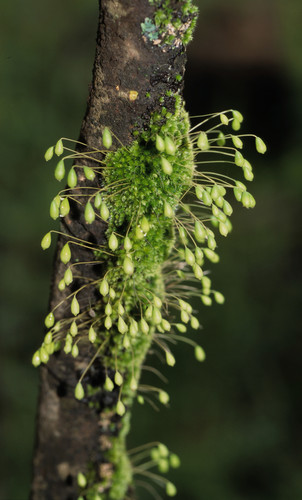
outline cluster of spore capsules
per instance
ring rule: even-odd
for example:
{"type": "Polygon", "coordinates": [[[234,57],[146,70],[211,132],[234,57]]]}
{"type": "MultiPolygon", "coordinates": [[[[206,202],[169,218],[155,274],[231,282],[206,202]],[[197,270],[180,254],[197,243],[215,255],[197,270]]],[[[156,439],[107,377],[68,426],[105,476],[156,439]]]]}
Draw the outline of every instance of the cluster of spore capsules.
{"type": "MultiPolygon", "coordinates": [[[[213,300],[220,304],[224,303],[224,295],[213,289],[207,264],[219,262],[215,232],[227,237],[232,228],[230,219],[233,209],[230,201],[232,192],[237,201],[247,208],[255,207],[255,199],[242,181],[233,179],[226,169],[238,172],[249,182],[253,180],[252,166],[243,154],[243,139],[252,138],[259,153],[265,153],[267,147],[261,138],[245,134],[238,134],[243,118],[240,112],[231,110],[200,117],[198,123],[192,127],[181,102],[176,102],[175,115],[167,112],[153,114],[148,130],[137,134],[131,146],[122,146],[113,151],[112,145],[114,136],[107,126],[103,129],[101,149],[91,148],[83,152],[69,148],[70,140],[61,139],[44,153],[47,162],[55,156],[60,157],[53,174],[59,182],[66,178],[65,160],[72,159],[74,163],[67,174],[67,185],[50,203],[50,216],[54,219],[69,217],[71,203],[78,204],[88,227],[99,218],[106,226],[106,243],[99,246],[59,231],[50,231],[43,237],[41,245],[44,250],[50,247],[53,232],[67,238],[60,253],[60,259],[67,269],[58,286],[65,296],[46,317],[45,324],[48,330],[41,346],[33,356],[34,367],[46,362],[54,352],[61,349],[75,358],[79,355],[81,344],[90,343],[96,348],[91,361],[83,371],[75,388],[75,398],[84,402],[89,399],[85,378],[94,360],[99,357],[106,372],[105,384],[99,391],[119,391],[114,411],[122,418],[136,396],[141,403],[150,397],[164,405],[169,403],[169,394],[161,388],[140,385],[139,381],[142,364],[151,346],[161,351],[168,365],[173,366],[176,360],[169,346],[180,340],[193,346],[196,359],[202,362],[206,357],[202,347],[186,334],[188,327],[196,331],[201,327],[189,299],[199,296],[202,304],[209,307],[213,300]],[[99,261],[103,270],[98,279],[84,282],[78,289],[66,295],[66,290],[73,283],[80,265],[90,263],[73,261],[72,251],[74,244],[93,251],[92,265],[99,261]],[[85,287],[93,287],[98,290],[99,301],[82,311],[78,296],[85,287]],[[56,320],[56,310],[66,300],[70,305],[70,317],[56,320]],[[85,180],[92,182],[86,192],[82,185],[85,180]]],[[[178,466],[180,460],[161,443],[155,446],[143,446],[137,456],[148,456],[148,464],[140,470],[147,474],[148,467],[157,466],[160,472],[167,472],[169,465],[178,466]]],[[[102,499],[101,487],[89,497],[90,487],[84,474],[80,473],[78,480],[82,498],[102,499]]],[[[171,482],[150,472],[170,497],[176,495],[176,488],[171,482]]],[[[134,461],[131,474],[141,473],[134,461]]],[[[124,498],[121,493],[110,498],[124,498]]]]}

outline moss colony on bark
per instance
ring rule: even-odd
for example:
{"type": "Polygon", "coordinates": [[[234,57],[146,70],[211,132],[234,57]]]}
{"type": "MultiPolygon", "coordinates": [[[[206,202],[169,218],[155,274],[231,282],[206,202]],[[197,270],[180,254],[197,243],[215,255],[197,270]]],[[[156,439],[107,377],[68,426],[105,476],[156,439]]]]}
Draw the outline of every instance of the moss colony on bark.
{"type": "MultiPolygon", "coordinates": [[[[71,201],[83,208],[86,224],[92,224],[97,217],[107,223],[106,242],[102,247],[66,234],[66,242],[61,251],[61,261],[67,266],[64,278],[59,284],[60,290],[70,286],[76,275],[77,266],[84,263],[72,262],[72,245],[81,245],[94,251],[94,260],[90,264],[101,263],[102,272],[96,281],[84,283],[63,300],[70,302],[70,317],[56,322],[56,310],[59,304],[47,316],[45,322],[48,330],[41,348],[33,355],[33,364],[46,363],[54,351],[64,349],[65,353],[77,358],[81,344],[89,342],[95,347],[95,353],[89,365],[84,369],[75,389],[75,396],[81,403],[94,405],[96,411],[101,411],[94,396],[97,391],[118,391],[118,402],[113,408],[105,410],[122,417],[122,430],[117,437],[112,438],[108,459],[115,467],[108,489],[108,480],[98,479],[89,466],[78,474],[79,498],[90,500],[112,499],[121,500],[127,497],[127,491],[135,474],[144,474],[164,486],[169,497],[176,494],[175,485],[148,469],[157,465],[160,472],[167,472],[170,466],[179,466],[179,459],[161,443],[142,446],[134,454],[126,454],[125,438],[129,428],[130,408],[135,397],[141,402],[147,387],[139,385],[141,366],[150,346],[154,344],[162,350],[168,365],[173,366],[175,359],[169,347],[169,341],[183,340],[193,346],[197,360],[202,361],[206,358],[202,347],[185,335],[189,322],[193,329],[199,329],[199,324],[190,304],[190,297],[197,294],[205,305],[211,305],[212,299],[223,304],[224,298],[220,292],[212,290],[207,268],[207,261],[215,263],[219,258],[216,252],[215,227],[224,237],[230,232],[232,207],[226,196],[231,190],[238,201],[248,208],[255,206],[255,201],[242,182],[218,173],[205,172],[203,156],[211,163],[225,163],[236,168],[240,167],[247,182],[253,179],[252,167],[241,153],[243,136],[233,135],[240,127],[242,116],[238,111],[231,110],[203,117],[201,122],[192,128],[180,98],[176,95],[174,116],[162,107],[162,112],[153,114],[148,131],[137,133],[131,146],[112,151],[112,135],[108,128],[104,129],[102,138],[104,149],[100,151],[78,152],[69,149],[61,139],[44,154],[47,161],[55,154],[61,156],[66,149],[70,157],[83,161],[94,159],[94,166],[73,165],[67,176],[67,188],[59,192],[51,203],[50,214],[53,219],[68,216],[71,201]],[[85,378],[91,365],[98,358],[107,373],[104,386],[97,389],[88,385],[85,378]],[[81,310],[78,295],[86,286],[98,289],[99,299],[93,308],[81,310]],[[98,179],[98,187],[88,187],[84,196],[82,186],[77,192],[79,179],[83,175],[89,180],[98,179]],[[233,130],[229,133],[222,132],[230,123],[233,130]]],[[[170,396],[163,389],[152,387],[153,392],[160,403],[167,405],[170,396]]],[[[64,158],[55,167],[55,176],[60,182],[65,176],[64,158]]],[[[49,231],[42,239],[42,249],[49,248],[53,231],[49,231]]],[[[262,140],[255,136],[257,150],[264,154],[266,147],[262,140]]]]}

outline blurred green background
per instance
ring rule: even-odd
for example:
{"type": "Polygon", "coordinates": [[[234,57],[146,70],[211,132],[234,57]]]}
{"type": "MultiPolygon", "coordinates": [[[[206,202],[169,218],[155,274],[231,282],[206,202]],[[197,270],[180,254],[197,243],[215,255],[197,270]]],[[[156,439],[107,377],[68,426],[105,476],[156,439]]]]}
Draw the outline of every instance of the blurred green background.
{"type": "MultiPolygon", "coordinates": [[[[302,489],[301,318],[298,299],[301,285],[301,206],[302,58],[302,5],[300,0],[207,0],[200,3],[200,19],[194,42],[190,46],[186,80],[186,102],[192,115],[232,108],[241,110],[245,117],[243,132],[254,132],[268,143],[268,152],[263,158],[247,148],[256,174],[251,190],[258,201],[255,209],[249,212],[239,206],[232,218],[234,229],[230,237],[219,241],[220,263],[212,267],[212,281],[227,297],[225,305],[207,308],[196,302],[204,330],[192,334],[206,350],[207,360],[202,366],[196,362],[189,347],[183,344],[176,347],[177,366],[162,370],[169,378],[170,407],[158,413],[147,407],[135,407],[130,446],[160,439],[181,456],[182,468],[169,476],[177,485],[180,499],[201,500],[302,500],[302,489]]],[[[52,255],[41,251],[40,240],[51,224],[48,213],[49,202],[56,189],[49,167],[42,162],[45,149],[62,135],[76,139],[85,108],[93,61],[97,10],[97,2],[76,0],[14,2],[2,0],[0,11],[0,47],[1,67],[0,90],[1,170],[1,382],[1,459],[0,500],[26,500],[29,489],[39,373],[30,366],[31,355],[39,344],[48,300],[52,255]]],[[[139,492],[140,500],[151,498],[142,488],[139,492]]]]}

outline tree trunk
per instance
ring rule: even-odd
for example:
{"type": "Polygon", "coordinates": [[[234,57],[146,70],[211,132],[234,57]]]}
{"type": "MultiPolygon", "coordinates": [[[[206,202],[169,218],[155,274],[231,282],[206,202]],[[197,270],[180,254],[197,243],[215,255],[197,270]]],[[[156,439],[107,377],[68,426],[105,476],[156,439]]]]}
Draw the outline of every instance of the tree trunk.
{"type": "MultiPolygon", "coordinates": [[[[185,48],[177,36],[171,44],[161,43],[142,35],[141,23],[147,18],[153,18],[156,7],[145,0],[100,0],[98,30],[93,75],[86,112],[81,128],[79,140],[88,146],[79,145],[80,150],[90,150],[93,146],[102,150],[101,137],[105,125],[117,136],[113,143],[115,150],[120,144],[127,145],[133,141],[134,128],[140,132],[148,127],[151,113],[160,109],[163,101],[166,108],[173,113],[176,100],[168,95],[181,92],[185,60],[185,48]]],[[[81,401],[74,398],[74,389],[83,370],[87,366],[96,350],[88,342],[81,346],[79,357],[74,358],[60,350],[51,357],[48,363],[40,368],[41,379],[31,500],[73,500],[79,497],[77,474],[82,471],[87,471],[87,463],[98,481],[104,485],[100,495],[110,495],[112,473],[115,466],[110,460],[107,453],[111,445],[110,437],[119,435],[122,428],[126,434],[129,412],[120,418],[112,409],[118,400],[118,387],[111,392],[101,391],[96,399],[86,397],[81,401]]],[[[72,204],[70,213],[61,222],[62,232],[100,245],[104,241],[106,224],[100,220],[88,225],[85,221],[83,213],[76,204],[72,204]]],[[[58,291],[58,284],[64,275],[66,268],[60,260],[60,252],[67,238],[59,235],[54,268],[50,304],[51,311],[69,292],[58,291]]],[[[97,359],[86,375],[86,383],[93,387],[102,387],[105,379],[104,368],[97,359]]],[[[72,287],[79,287],[87,277],[95,280],[100,275],[101,265],[81,266],[81,272],[72,287]]],[[[88,287],[78,296],[81,308],[93,307],[98,299],[94,287],[88,287]]],[[[72,262],[94,260],[93,252],[73,245],[72,262]]],[[[70,301],[66,300],[56,311],[56,321],[70,317],[70,301]]],[[[82,174],[79,185],[83,193],[85,188],[100,185],[101,179],[97,178],[93,181],[87,181],[82,174]]],[[[180,11],[184,2],[170,1],[175,16],[180,11]]],[[[130,484],[126,497],[134,497],[130,484]]]]}

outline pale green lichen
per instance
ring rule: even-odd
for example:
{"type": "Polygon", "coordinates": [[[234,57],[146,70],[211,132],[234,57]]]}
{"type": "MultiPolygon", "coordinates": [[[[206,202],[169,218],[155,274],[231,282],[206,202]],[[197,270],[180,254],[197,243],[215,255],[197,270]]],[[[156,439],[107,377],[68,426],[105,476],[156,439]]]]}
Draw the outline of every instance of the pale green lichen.
{"type": "Polygon", "coordinates": [[[143,36],[155,45],[166,46],[170,46],[173,48],[188,44],[192,38],[192,36],[196,23],[198,10],[191,0],[187,0],[180,2],[180,6],[176,11],[171,0],[149,0],[150,4],[156,7],[155,13],[153,19],[145,18],[144,22],[141,26],[143,36]]]}

